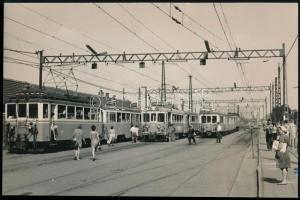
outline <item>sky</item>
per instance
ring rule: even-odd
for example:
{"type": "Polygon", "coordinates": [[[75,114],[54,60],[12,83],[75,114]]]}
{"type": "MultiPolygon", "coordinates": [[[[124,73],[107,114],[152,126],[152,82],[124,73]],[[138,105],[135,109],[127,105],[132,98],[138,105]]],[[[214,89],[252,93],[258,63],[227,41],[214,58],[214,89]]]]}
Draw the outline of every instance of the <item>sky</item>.
{"type": "MultiPolygon", "coordinates": [[[[88,55],[92,53],[84,46],[89,43],[97,52],[118,53],[149,53],[183,51],[206,51],[204,39],[209,41],[211,49],[228,50],[237,48],[246,49],[280,49],[285,42],[286,55],[291,48],[287,58],[287,82],[288,104],[293,110],[298,108],[298,72],[298,40],[292,45],[298,34],[298,5],[293,3],[160,3],[144,3],[4,3],[4,50],[4,59],[3,72],[4,78],[13,79],[38,84],[39,80],[38,64],[39,60],[37,55],[23,52],[35,52],[43,49],[44,56],[78,54],[88,55]],[[175,23],[170,16],[180,21],[184,26],[175,23]],[[175,10],[176,5],[182,12],[175,10]],[[20,53],[10,50],[25,51],[20,53]]],[[[242,61],[242,69],[236,66],[235,61],[225,60],[208,60],[205,66],[199,64],[199,61],[180,62],[176,64],[169,62],[165,64],[167,89],[174,86],[184,89],[189,87],[189,75],[192,75],[192,84],[194,88],[232,87],[235,81],[238,86],[269,86],[274,80],[277,75],[278,65],[282,65],[282,58],[272,58],[268,59],[254,59],[242,61]]],[[[71,68],[76,78],[89,83],[88,84],[77,81],[79,91],[88,93],[97,94],[100,88],[112,95],[122,98],[121,92],[124,87],[126,93],[124,98],[136,102],[138,97],[138,88],[144,86],[151,89],[159,88],[161,84],[161,63],[146,62],[146,67],[142,69],[135,63],[108,64],[98,63],[98,69],[91,69],[91,63],[68,66],[57,66],[51,68],[65,74],[70,74],[64,76],[68,89],[75,89],[76,80],[70,78],[71,68]]],[[[215,99],[263,99],[267,97],[269,103],[269,91],[246,93],[248,92],[211,94],[205,98],[215,99]]],[[[52,78],[51,73],[43,71],[43,81],[45,85],[54,86],[54,80],[59,87],[60,76],[52,78]]],[[[188,100],[188,95],[168,95],[167,98],[177,103],[182,99],[188,100]]],[[[200,94],[195,94],[192,99],[197,100],[201,98],[200,94]]],[[[153,102],[160,97],[152,96],[153,102]]]]}

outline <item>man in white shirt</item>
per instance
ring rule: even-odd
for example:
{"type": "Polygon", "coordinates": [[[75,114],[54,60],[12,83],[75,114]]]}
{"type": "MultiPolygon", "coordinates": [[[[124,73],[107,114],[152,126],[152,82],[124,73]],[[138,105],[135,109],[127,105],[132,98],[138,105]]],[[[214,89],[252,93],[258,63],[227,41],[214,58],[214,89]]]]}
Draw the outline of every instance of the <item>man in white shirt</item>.
{"type": "Polygon", "coordinates": [[[217,141],[215,142],[220,143],[221,143],[222,136],[221,132],[222,128],[219,122],[217,122],[217,130],[216,135],[217,141]]]}
{"type": "Polygon", "coordinates": [[[290,147],[295,148],[297,148],[297,129],[296,125],[295,125],[293,120],[290,120],[289,127],[288,125],[289,137],[289,143],[290,147]]]}

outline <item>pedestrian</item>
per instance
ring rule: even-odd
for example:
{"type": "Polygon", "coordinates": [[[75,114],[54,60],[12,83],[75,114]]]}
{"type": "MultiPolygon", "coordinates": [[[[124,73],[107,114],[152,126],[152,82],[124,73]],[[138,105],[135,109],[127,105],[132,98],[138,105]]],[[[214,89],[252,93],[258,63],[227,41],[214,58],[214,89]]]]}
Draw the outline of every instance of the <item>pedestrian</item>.
{"type": "Polygon", "coordinates": [[[135,133],[136,141],[138,141],[139,131],[138,125],[135,125],[135,133]]]}
{"type": "Polygon", "coordinates": [[[272,148],[273,137],[272,130],[273,127],[271,121],[268,121],[266,129],[266,140],[267,148],[270,152],[272,148]]]}
{"type": "Polygon", "coordinates": [[[74,130],[73,134],[73,138],[75,149],[75,155],[74,160],[80,160],[80,149],[82,146],[82,142],[86,143],[85,142],[83,134],[81,125],[77,125],[79,126],[74,130]]]}
{"type": "Polygon", "coordinates": [[[293,150],[296,150],[297,146],[297,129],[296,125],[295,125],[293,120],[291,118],[289,125],[289,144],[292,149],[293,147],[293,150]]]}
{"type": "Polygon", "coordinates": [[[216,138],[216,143],[221,143],[222,135],[222,128],[220,122],[217,122],[216,138]]]}
{"type": "Polygon", "coordinates": [[[277,127],[275,123],[272,123],[272,139],[273,141],[278,139],[277,136],[277,127]]]}
{"type": "Polygon", "coordinates": [[[137,130],[136,126],[132,125],[131,129],[130,130],[132,138],[132,143],[136,143],[137,139],[137,130]]]}
{"type": "Polygon", "coordinates": [[[54,112],[51,113],[50,122],[50,127],[51,137],[51,141],[56,141],[58,136],[58,126],[55,121],[54,118],[54,112]]]}
{"type": "Polygon", "coordinates": [[[110,147],[110,145],[113,146],[113,142],[114,142],[116,137],[116,133],[113,126],[111,126],[111,130],[110,128],[108,136],[108,141],[107,142],[110,147]]]}
{"type": "Polygon", "coordinates": [[[193,126],[190,125],[189,128],[188,136],[188,140],[189,144],[193,144],[191,143],[191,139],[193,139],[193,143],[196,144],[195,137],[195,132],[193,126]]]}
{"type": "Polygon", "coordinates": [[[280,132],[279,139],[279,146],[277,150],[274,152],[276,152],[275,156],[276,160],[276,167],[282,170],[282,181],[279,183],[277,184],[282,185],[286,185],[287,183],[287,178],[288,168],[290,168],[291,167],[289,153],[288,149],[289,147],[288,142],[289,144],[289,139],[287,134],[287,130],[284,126],[280,126],[279,129],[279,134],[280,132]]]}
{"type": "Polygon", "coordinates": [[[175,130],[176,132],[174,125],[170,123],[169,128],[169,134],[171,138],[171,141],[174,142],[175,142],[175,130]]]}
{"type": "Polygon", "coordinates": [[[92,159],[93,161],[97,160],[95,158],[95,153],[96,149],[99,144],[100,138],[99,139],[99,134],[100,133],[96,132],[96,127],[97,126],[93,125],[91,127],[92,132],[91,130],[90,135],[91,143],[92,155],[92,159]]]}

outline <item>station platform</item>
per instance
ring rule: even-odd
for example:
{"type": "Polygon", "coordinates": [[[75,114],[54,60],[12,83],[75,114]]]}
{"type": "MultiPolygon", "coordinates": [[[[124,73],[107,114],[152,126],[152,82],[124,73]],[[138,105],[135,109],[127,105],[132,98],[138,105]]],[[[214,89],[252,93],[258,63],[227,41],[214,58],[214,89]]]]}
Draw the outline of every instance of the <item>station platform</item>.
{"type": "Polygon", "coordinates": [[[289,153],[291,161],[291,168],[288,169],[288,174],[287,179],[288,185],[277,185],[282,179],[282,173],[280,169],[276,167],[275,152],[267,150],[265,135],[265,133],[263,130],[259,130],[259,144],[260,162],[258,172],[259,170],[259,197],[276,197],[281,198],[285,197],[290,198],[294,198],[298,197],[298,152],[293,149],[289,148],[289,153]]]}

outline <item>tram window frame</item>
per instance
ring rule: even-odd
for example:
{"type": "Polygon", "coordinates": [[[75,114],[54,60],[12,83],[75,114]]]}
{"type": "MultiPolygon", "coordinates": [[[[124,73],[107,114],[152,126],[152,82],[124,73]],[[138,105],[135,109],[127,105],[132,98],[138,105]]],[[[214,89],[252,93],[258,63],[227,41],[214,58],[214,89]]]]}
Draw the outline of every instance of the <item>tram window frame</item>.
{"type": "Polygon", "coordinates": [[[151,113],[150,116],[150,121],[152,122],[156,122],[157,117],[157,113],[151,113]],[[153,118],[154,118],[154,119],[153,120],[153,118]]]}
{"type": "Polygon", "coordinates": [[[84,120],[90,120],[91,119],[90,114],[90,108],[88,107],[84,107],[84,114],[83,112],[84,116],[84,120]]]}
{"type": "Polygon", "coordinates": [[[203,116],[201,116],[201,123],[204,123],[202,124],[207,123],[207,119],[205,115],[203,116]]]}
{"type": "Polygon", "coordinates": [[[66,119],[66,112],[67,106],[65,105],[58,105],[57,109],[58,117],[57,115],[58,119],[66,119]],[[59,109],[62,108],[63,108],[64,106],[64,109],[59,109]]]}
{"type": "Polygon", "coordinates": [[[26,118],[27,116],[27,104],[25,103],[20,103],[22,104],[18,104],[18,117],[21,118],[26,118]],[[23,107],[21,111],[20,105],[21,106],[23,107]],[[25,107],[25,111],[24,109],[25,107]],[[21,114],[23,115],[20,115],[21,114]]]}
{"type": "Polygon", "coordinates": [[[83,120],[83,115],[84,117],[83,112],[83,107],[76,107],[76,111],[75,112],[77,121],[78,120],[83,120]],[[79,114],[78,111],[81,111],[79,114]],[[81,115],[81,119],[80,117],[81,115]]]}
{"type": "Polygon", "coordinates": [[[49,104],[42,104],[42,108],[43,106],[42,110],[43,108],[42,113],[43,119],[48,119],[49,117],[49,104]]]}
{"type": "Polygon", "coordinates": [[[75,106],[67,106],[67,119],[75,119],[75,106]],[[71,111],[72,110],[74,111],[71,111]]]}
{"type": "Polygon", "coordinates": [[[7,104],[7,119],[15,119],[17,116],[17,109],[16,104],[7,104]],[[14,108],[12,112],[12,114],[8,114],[10,113],[10,107],[13,108],[14,108]]]}
{"type": "Polygon", "coordinates": [[[157,116],[157,122],[165,122],[165,117],[166,119],[165,114],[166,113],[158,113],[157,116]],[[160,119],[162,115],[163,119],[164,120],[160,119]]]}
{"type": "Polygon", "coordinates": [[[212,123],[216,123],[217,121],[217,117],[218,116],[214,115],[212,117],[212,123]]]}
{"type": "Polygon", "coordinates": [[[30,103],[28,106],[28,118],[33,119],[39,118],[38,117],[38,104],[36,103],[30,103]],[[35,108],[33,107],[34,105],[35,107],[35,108]]]}
{"type": "Polygon", "coordinates": [[[107,113],[109,117],[108,120],[109,118],[109,122],[116,122],[116,113],[114,112],[109,112],[107,113]]]}
{"type": "Polygon", "coordinates": [[[143,113],[143,122],[150,122],[150,114],[148,113],[143,113]],[[147,116],[147,118],[144,117],[147,116]]]}

